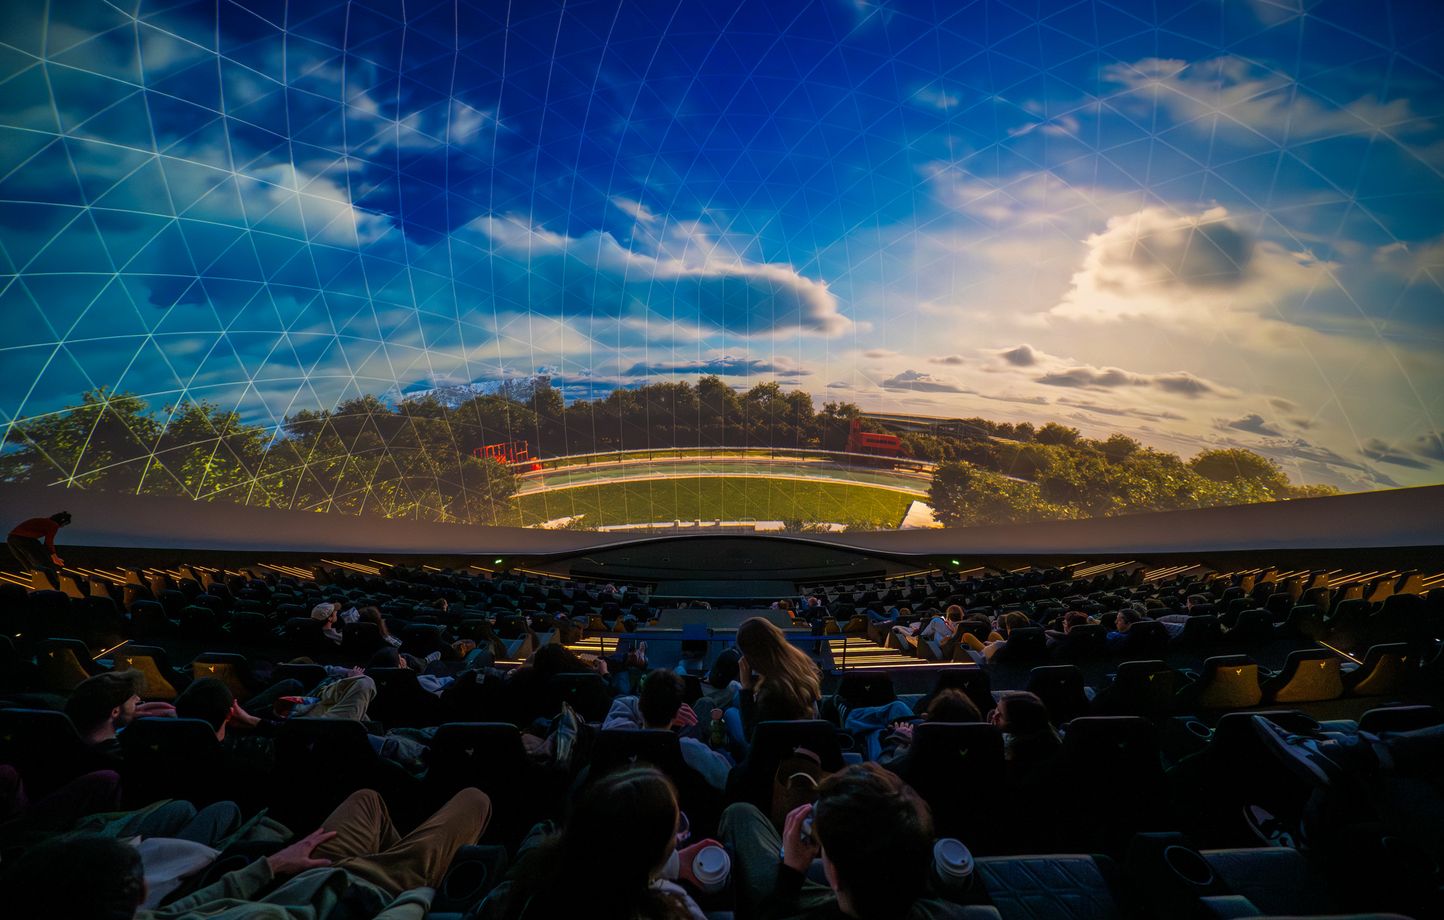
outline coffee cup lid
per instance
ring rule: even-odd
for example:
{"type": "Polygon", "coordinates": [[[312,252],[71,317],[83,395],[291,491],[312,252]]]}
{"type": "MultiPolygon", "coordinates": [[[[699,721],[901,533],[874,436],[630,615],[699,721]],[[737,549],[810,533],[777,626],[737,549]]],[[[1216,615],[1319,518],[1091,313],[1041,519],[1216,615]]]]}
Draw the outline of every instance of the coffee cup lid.
{"type": "Polygon", "coordinates": [[[727,873],[730,868],[730,858],[725,849],[719,846],[707,846],[698,852],[694,859],[693,870],[699,879],[712,879],[719,878],[727,873]]]}
{"type": "Polygon", "coordinates": [[[939,866],[957,874],[967,874],[971,872],[973,867],[973,858],[967,847],[959,840],[952,838],[943,838],[936,842],[934,848],[934,856],[939,866]]]}

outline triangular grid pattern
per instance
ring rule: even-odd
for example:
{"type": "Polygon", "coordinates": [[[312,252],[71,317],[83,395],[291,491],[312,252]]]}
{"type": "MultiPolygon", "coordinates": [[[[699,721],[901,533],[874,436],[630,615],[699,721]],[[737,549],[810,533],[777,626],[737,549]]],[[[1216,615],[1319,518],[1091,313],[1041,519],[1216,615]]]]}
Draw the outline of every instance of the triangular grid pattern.
{"type": "MultiPolygon", "coordinates": [[[[1168,449],[1247,441],[1301,476],[1329,476],[1351,488],[1438,480],[1444,387],[1444,99],[1437,10],[1416,2],[965,3],[843,2],[512,5],[463,0],[364,2],[76,3],[5,12],[0,43],[0,345],[8,379],[0,393],[0,458],[36,481],[311,509],[493,522],[490,481],[466,460],[480,443],[540,438],[539,422],[503,411],[465,424],[408,396],[460,386],[482,393],[544,371],[570,400],[715,370],[737,386],[768,380],[896,413],[1059,419],[1101,431],[1113,425],[1168,449]],[[1127,334],[1149,370],[1120,369],[1116,351],[1087,344],[1121,302],[1100,266],[1109,258],[1201,312],[1187,324],[1141,322],[1127,334]],[[991,341],[987,325],[1031,310],[1035,329],[1077,329],[1076,350],[1013,349],[1028,327],[991,341]],[[1265,337],[1311,379],[1285,397],[1286,378],[1256,356],[1265,337]],[[958,317],[977,307],[978,341],[964,341],[958,317]],[[993,356],[1052,354],[1048,368],[993,356]]],[[[586,447],[617,424],[598,406],[586,447]]]]}

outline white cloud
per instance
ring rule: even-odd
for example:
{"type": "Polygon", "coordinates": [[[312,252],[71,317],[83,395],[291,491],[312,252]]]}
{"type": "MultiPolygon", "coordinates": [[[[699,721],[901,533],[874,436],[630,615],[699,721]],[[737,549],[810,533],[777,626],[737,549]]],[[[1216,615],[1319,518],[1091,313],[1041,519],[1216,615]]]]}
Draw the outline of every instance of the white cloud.
{"type": "Polygon", "coordinates": [[[1343,104],[1309,95],[1307,89],[1286,73],[1266,69],[1236,56],[1224,56],[1192,63],[1178,59],[1146,58],[1130,64],[1115,64],[1103,68],[1103,80],[1120,85],[1142,105],[1166,109],[1176,121],[1190,123],[1202,132],[1231,128],[1236,135],[1276,144],[1315,137],[1382,133],[1392,135],[1428,130],[1433,125],[1414,113],[1407,99],[1397,98],[1385,103],[1367,95],[1343,104]]]}
{"type": "Polygon", "coordinates": [[[1250,413],[1240,418],[1231,420],[1219,420],[1214,424],[1221,430],[1230,429],[1243,431],[1267,437],[1283,437],[1284,433],[1277,425],[1269,423],[1259,413],[1250,413]]]}
{"type": "MultiPolygon", "coordinates": [[[[685,305],[695,313],[698,323],[717,323],[734,335],[764,334],[787,328],[831,337],[854,329],[852,321],[839,312],[839,303],[824,282],[804,277],[789,265],[753,262],[727,255],[716,248],[687,259],[626,249],[611,234],[596,232],[575,238],[532,225],[523,219],[483,216],[469,225],[489,239],[494,246],[525,257],[534,274],[543,258],[570,259],[597,276],[584,300],[596,309],[616,310],[618,305],[604,300],[628,298],[633,285],[639,289],[635,295],[653,303],[666,298],[658,285],[675,286],[671,299],[679,309],[685,305]]],[[[557,297],[576,296],[574,291],[557,289],[557,297]]]]}
{"type": "Polygon", "coordinates": [[[929,363],[955,366],[962,365],[966,363],[965,359],[960,355],[954,353],[949,355],[930,357],[927,359],[929,363]]]}
{"type": "Polygon", "coordinates": [[[658,215],[653,212],[640,202],[623,196],[613,196],[611,201],[615,206],[629,215],[639,222],[650,224],[658,221],[658,215]]]}
{"type": "Polygon", "coordinates": [[[365,90],[353,85],[348,89],[346,101],[346,124],[350,150],[367,157],[407,151],[425,151],[452,146],[478,146],[489,143],[493,131],[500,126],[495,110],[475,107],[455,97],[393,117],[365,90]]]}
{"type": "Polygon", "coordinates": [[[925,106],[945,111],[959,105],[961,100],[958,96],[949,93],[940,87],[928,85],[917,90],[911,97],[915,102],[925,106]]]}
{"type": "Polygon", "coordinates": [[[1105,230],[1086,239],[1087,252],[1064,297],[1046,316],[1057,318],[1101,322],[1149,318],[1190,325],[1216,324],[1237,311],[1256,314],[1275,309],[1290,297],[1333,285],[1330,274],[1334,266],[1303,252],[1291,252],[1273,242],[1256,239],[1220,206],[1195,214],[1179,214],[1151,207],[1109,219],[1105,230]]]}
{"type": "Polygon", "coordinates": [[[966,393],[970,391],[952,379],[943,376],[908,369],[881,382],[881,386],[886,389],[905,390],[920,392],[945,393],[966,393]]]}
{"type": "Polygon", "coordinates": [[[996,354],[1009,364],[1020,367],[1027,367],[1037,365],[1047,355],[1025,343],[1017,346],[996,352],[996,354]]]}
{"type": "Polygon", "coordinates": [[[258,228],[281,226],[301,232],[307,240],[352,245],[374,241],[387,231],[390,221],[384,216],[355,208],[347,191],[331,178],[310,174],[289,163],[278,163],[254,169],[242,181],[253,180],[259,184],[260,200],[270,205],[265,211],[250,213],[257,200],[248,197],[246,201],[252,225],[258,228]]]}
{"type": "Polygon", "coordinates": [[[1141,374],[1114,367],[1096,367],[1089,365],[1076,365],[1047,372],[1034,379],[1042,385],[1098,391],[1106,391],[1126,387],[1147,387],[1171,394],[1194,398],[1202,396],[1231,396],[1231,391],[1221,385],[1183,371],[1155,374],[1141,374]]]}

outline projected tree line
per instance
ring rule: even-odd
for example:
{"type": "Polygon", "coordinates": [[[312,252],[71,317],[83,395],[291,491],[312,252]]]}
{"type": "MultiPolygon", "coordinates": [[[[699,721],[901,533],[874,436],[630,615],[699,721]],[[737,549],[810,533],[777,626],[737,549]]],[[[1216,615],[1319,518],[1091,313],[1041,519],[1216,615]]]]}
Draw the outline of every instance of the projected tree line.
{"type": "MultiPolygon", "coordinates": [[[[370,395],[344,402],[331,411],[295,413],[275,427],[259,425],[203,401],[156,407],[135,395],[94,390],[63,411],[15,425],[0,469],[6,481],[231,502],[254,506],[487,525],[524,523],[514,504],[519,480],[512,467],[474,455],[482,443],[526,439],[539,459],[601,452],[679,448],[757,448],[842,451],[857,405],[829,401],[818,411],[810,394],[766,382],[739,393],[716,377],[615,390],[604,397],[567,403],[544,376],[459,400],[432,394],[390,403],[370,395]]],[[[1274,461],[1241,449],[1210,450],[1188,460],[1118,434],[1096,441],[1055,422],[1040,427],[972,418],[952,427],[967,434],[903,434],[904,456],[937,462],[928,496],[939,521],[951,526],[1086,517],[1236,504],[1333,494],[1333,487],[1292,484],[1274,461]]],[[[865,466],[884,459],[840,458],[833,461],[865,466]]],[[[862,419],[865,430],[886,430],[874,419],[862,419]]]]}

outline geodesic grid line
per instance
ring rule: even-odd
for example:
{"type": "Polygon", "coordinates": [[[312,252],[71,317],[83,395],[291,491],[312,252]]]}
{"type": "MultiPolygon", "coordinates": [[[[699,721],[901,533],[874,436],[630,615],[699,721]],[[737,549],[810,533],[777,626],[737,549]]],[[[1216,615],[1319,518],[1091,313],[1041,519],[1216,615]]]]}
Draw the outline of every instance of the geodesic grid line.
{"type": "MultiPolygon", "coordinates": [[[[423,357],[429,358],[431,354],[430,350],[423,347],[423,357]]],[[[530,342],[530,337],[528,339],[530,342]]],[[[324,290],[321,292],[324,293],[324,290]]]]}

